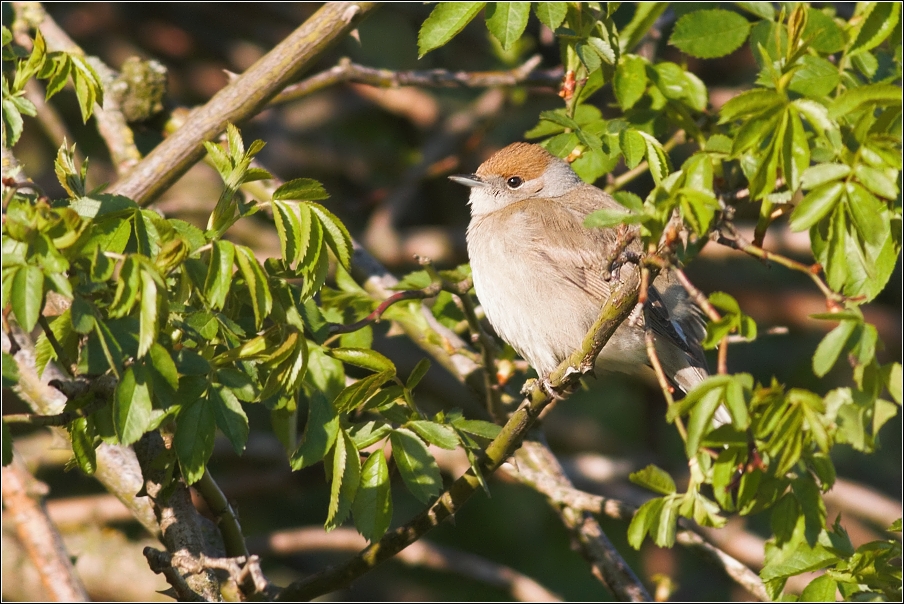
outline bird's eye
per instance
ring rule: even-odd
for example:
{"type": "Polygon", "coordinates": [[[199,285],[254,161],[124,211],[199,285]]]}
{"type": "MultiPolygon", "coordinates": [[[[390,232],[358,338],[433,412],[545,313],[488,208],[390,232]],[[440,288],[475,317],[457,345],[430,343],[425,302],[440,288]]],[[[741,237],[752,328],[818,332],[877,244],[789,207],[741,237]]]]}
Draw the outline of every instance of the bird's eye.
{"type": "Polygon", "coordinates": [[[506,182],[507,186],[512,189],[516,189],[520,187],[524,182],[522,178],[518,176],[513,176],[508,178],[506,182]]]}

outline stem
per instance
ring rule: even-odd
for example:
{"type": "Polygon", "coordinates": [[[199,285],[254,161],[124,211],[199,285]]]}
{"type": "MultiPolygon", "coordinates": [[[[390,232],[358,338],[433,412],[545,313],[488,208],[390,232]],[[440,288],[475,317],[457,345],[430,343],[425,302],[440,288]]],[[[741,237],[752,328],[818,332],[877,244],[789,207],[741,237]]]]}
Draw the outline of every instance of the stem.
{"type": "Polygon", "coordinates": [[[200,493],[217,519],[217,525],[223,538],[227,557],[249,556],[237,515],[224,494],[210,473],[209,469],[205,468],[205,472],[200,480],[192,486],[200,493]]]}

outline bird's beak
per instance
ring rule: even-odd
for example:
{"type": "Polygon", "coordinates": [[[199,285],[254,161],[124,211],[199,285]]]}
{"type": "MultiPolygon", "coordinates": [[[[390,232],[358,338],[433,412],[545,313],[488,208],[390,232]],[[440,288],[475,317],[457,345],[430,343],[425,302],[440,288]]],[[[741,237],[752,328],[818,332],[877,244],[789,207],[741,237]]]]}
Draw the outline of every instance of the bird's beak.
{"type": "Polygon", "coordinates": [[[462,174],[460,175],[452,175],[448,177],[451,180],[470,188],[479,187],[485,187],[489,185],[481,179],[482,178],[475,174],[462,174]]]}

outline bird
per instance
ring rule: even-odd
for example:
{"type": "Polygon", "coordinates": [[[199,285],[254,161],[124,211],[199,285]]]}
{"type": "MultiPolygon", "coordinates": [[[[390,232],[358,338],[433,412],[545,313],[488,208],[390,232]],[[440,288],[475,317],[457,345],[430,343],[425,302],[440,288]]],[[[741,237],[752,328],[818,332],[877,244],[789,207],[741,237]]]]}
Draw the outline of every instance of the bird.
{"type": "MultiPolygon", "coordinates": [[[[471,215],[466,237],[474,288],[486,317],[495,332],[535,369],[542,380],[579,347],[598,316],[619,273],[609,268],[619,235],[616,228],[585,228],[584,217],[599,209],[624,209],[611,195],[582,180],[567,163],[536,144],[515,142],[493,154],[472,174],[455,175],[448,178],[470,188],[469,202],[471,215]]],[[[646,306],[620,325],[603,348],[595,364],[598,369],[634,374],[647,371],[650,363],[646,349],[645,329],[652,330],[656,352],[670,385],[685,393],[709,376],[701,343],[706,331],[703,315],[667,268],[649,286],[646,306]]],[[[637,234],[637,226],[629,226],[627,232],[637,234]]],[[[638,239],[629,248],[640,251],[638,239]]]]}

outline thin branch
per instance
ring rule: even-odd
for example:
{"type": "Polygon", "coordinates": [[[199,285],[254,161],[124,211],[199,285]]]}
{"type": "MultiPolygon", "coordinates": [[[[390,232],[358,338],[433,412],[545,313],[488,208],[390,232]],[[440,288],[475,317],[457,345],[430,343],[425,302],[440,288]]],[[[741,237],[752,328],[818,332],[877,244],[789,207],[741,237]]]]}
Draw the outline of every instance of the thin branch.
{"type": "MultiPolygon", "coordinates": [[[[672,271],[681,284],[692,299],[707,315],[711,321],[716,322],[721,320],[720,314],[701,291],[695,287],[682,270],[678,268],[673,268],[672,271]]],[[[727,360],[727,353],[730,342],[728,333],[721,340],[719,346],[717,360],[717,372],[721,375],[728,375],[727,360]]]]}
{"type": "Polygon", "coordinates": [[[90,601],[59,534],[49,517],[40,499],[47,491],[47,487],[32,477],[18,459],[14,458],[13,464],[2,468],[2,490],[3,504],[16,529],[16,533],[38,573],[49,599],[56,601],[90,601]]]}
{"type": "Polygon", "coordinates": [[[806,274],[820,290],[826,298],[827,305],[831,307],[837,307],[845,298],[831,289],[819,275],[823,268],[819,264],[807,265],[773,252],[768,251],[749,242],[743,237],[734,225],[729,222],[723,222],[723,227],[729,232],[727,237],[720,230],[716,234],[715,239],[718,243],[743,252],[766,261],[771,261],[790,269],[806,274]]]}
{"type": "Polygon", "coordinates": [[[270,101],[271,105],[289,102],[342,82],[351,82],[385,88],[392,88],[405,86],[453,88],[483,88],[508,87],[521,85],[556,88],[561,80],[561,69],[545,70],[536,70],[542,59],[540,55],[534,55],[523,64],[511,70],[505,71],[475,72],[454,72],[441,69],[427,70],[395,71],[364,66],[353,63],[347,58],[341,59],[337,65],[286,88],[270,101]]]}
{"type": "Polygon", "coordinates": [[[107,405],[108,401],[98,398],[81,408],[57,414],[51,415],[30,414],[26,413],[20,414],[9,414],[2,417],[3,421],[9,424],[22,424],[36,426],[64,426],[81,417],[87,417],[107,405]]]}
{"type": "Polygon", "coordinates": [[[332,335],[350,333],[357,331],[371,324],[379,322],[385,312],[393,305],[406,300],[419,299],[425,299],[434,297],[439,293],[440,289],[432,284],[420,290],[407,290],[398,292],[390,296],[385,300],[371,313],[357,322],[350,324],[345,324],[329,323],[329,333],[332,335]]]}
{"type": "MultiPolygon", "coordinates": [[[[646,159],[633,168],[615,177],[610,178],[604,190],[606,192],[610,194],[620,190],[627,184],[631,182],[649,170],[649,165],[646,159]]],[[[686,138],[684,130],[678,129],[662,146],[666,154],[676,146],[685,142],[686,138]]]]}
{"type": "MultiPolygon", "coordinates": [[[[597,522],[588,512],[570,504],[563,505],[562,501],[549,499],[551,503],[568,529],[581,552],[590,565],[592,573],[621,601],[652,601],[650,596],[643,585],[606,536],[597,522]]],[[[533,440],[525,442],[515,456],[519,473],[522,467],[527,474],[531,474],[533,479],[546,485],[564,488],[573,488],[557,459],[545,444],[533,440]]]]}
{"type": "Polygon", "coordinates": [[[312,64],[327,50],[358,25],[363,17],[376,7],[376,3],[366,2],[325,3],[316,13],[233,82],[221,90],[205,105],[192,113],[190,123],[184,125],[156,147],[127,175],[112,186],[110,193],[125,195],[142,205],[147,205],[168,188],[205,154],[202,142],[212,140],[225,129],[226,123],[240,123],[255,115],[291,81],[312,64]]]}
{"type": "MultiPolygon", "coordinates": [[[[644,334],[647,355],[658,381],[661,390],[665,398],[669,408],[674,405],[673,390],[669,383],[658,356],[655,346],[654,338],[651,329],[647,328],[644,334]]],[[[687,432],[682,419],[676,416],[675,423],[683,442],[687,442],[687,432]]]]}
{"type": "Polygon", "coordinates": [[[226,497],[211,475],[209,469],[205,469],[203,476],[193,487],[199,492],[204,499],[217,520],[217,525],[222,536],[227,555],[232,557],[241,556],[247,557],[249,554],[237,515],[226,497]]]}

